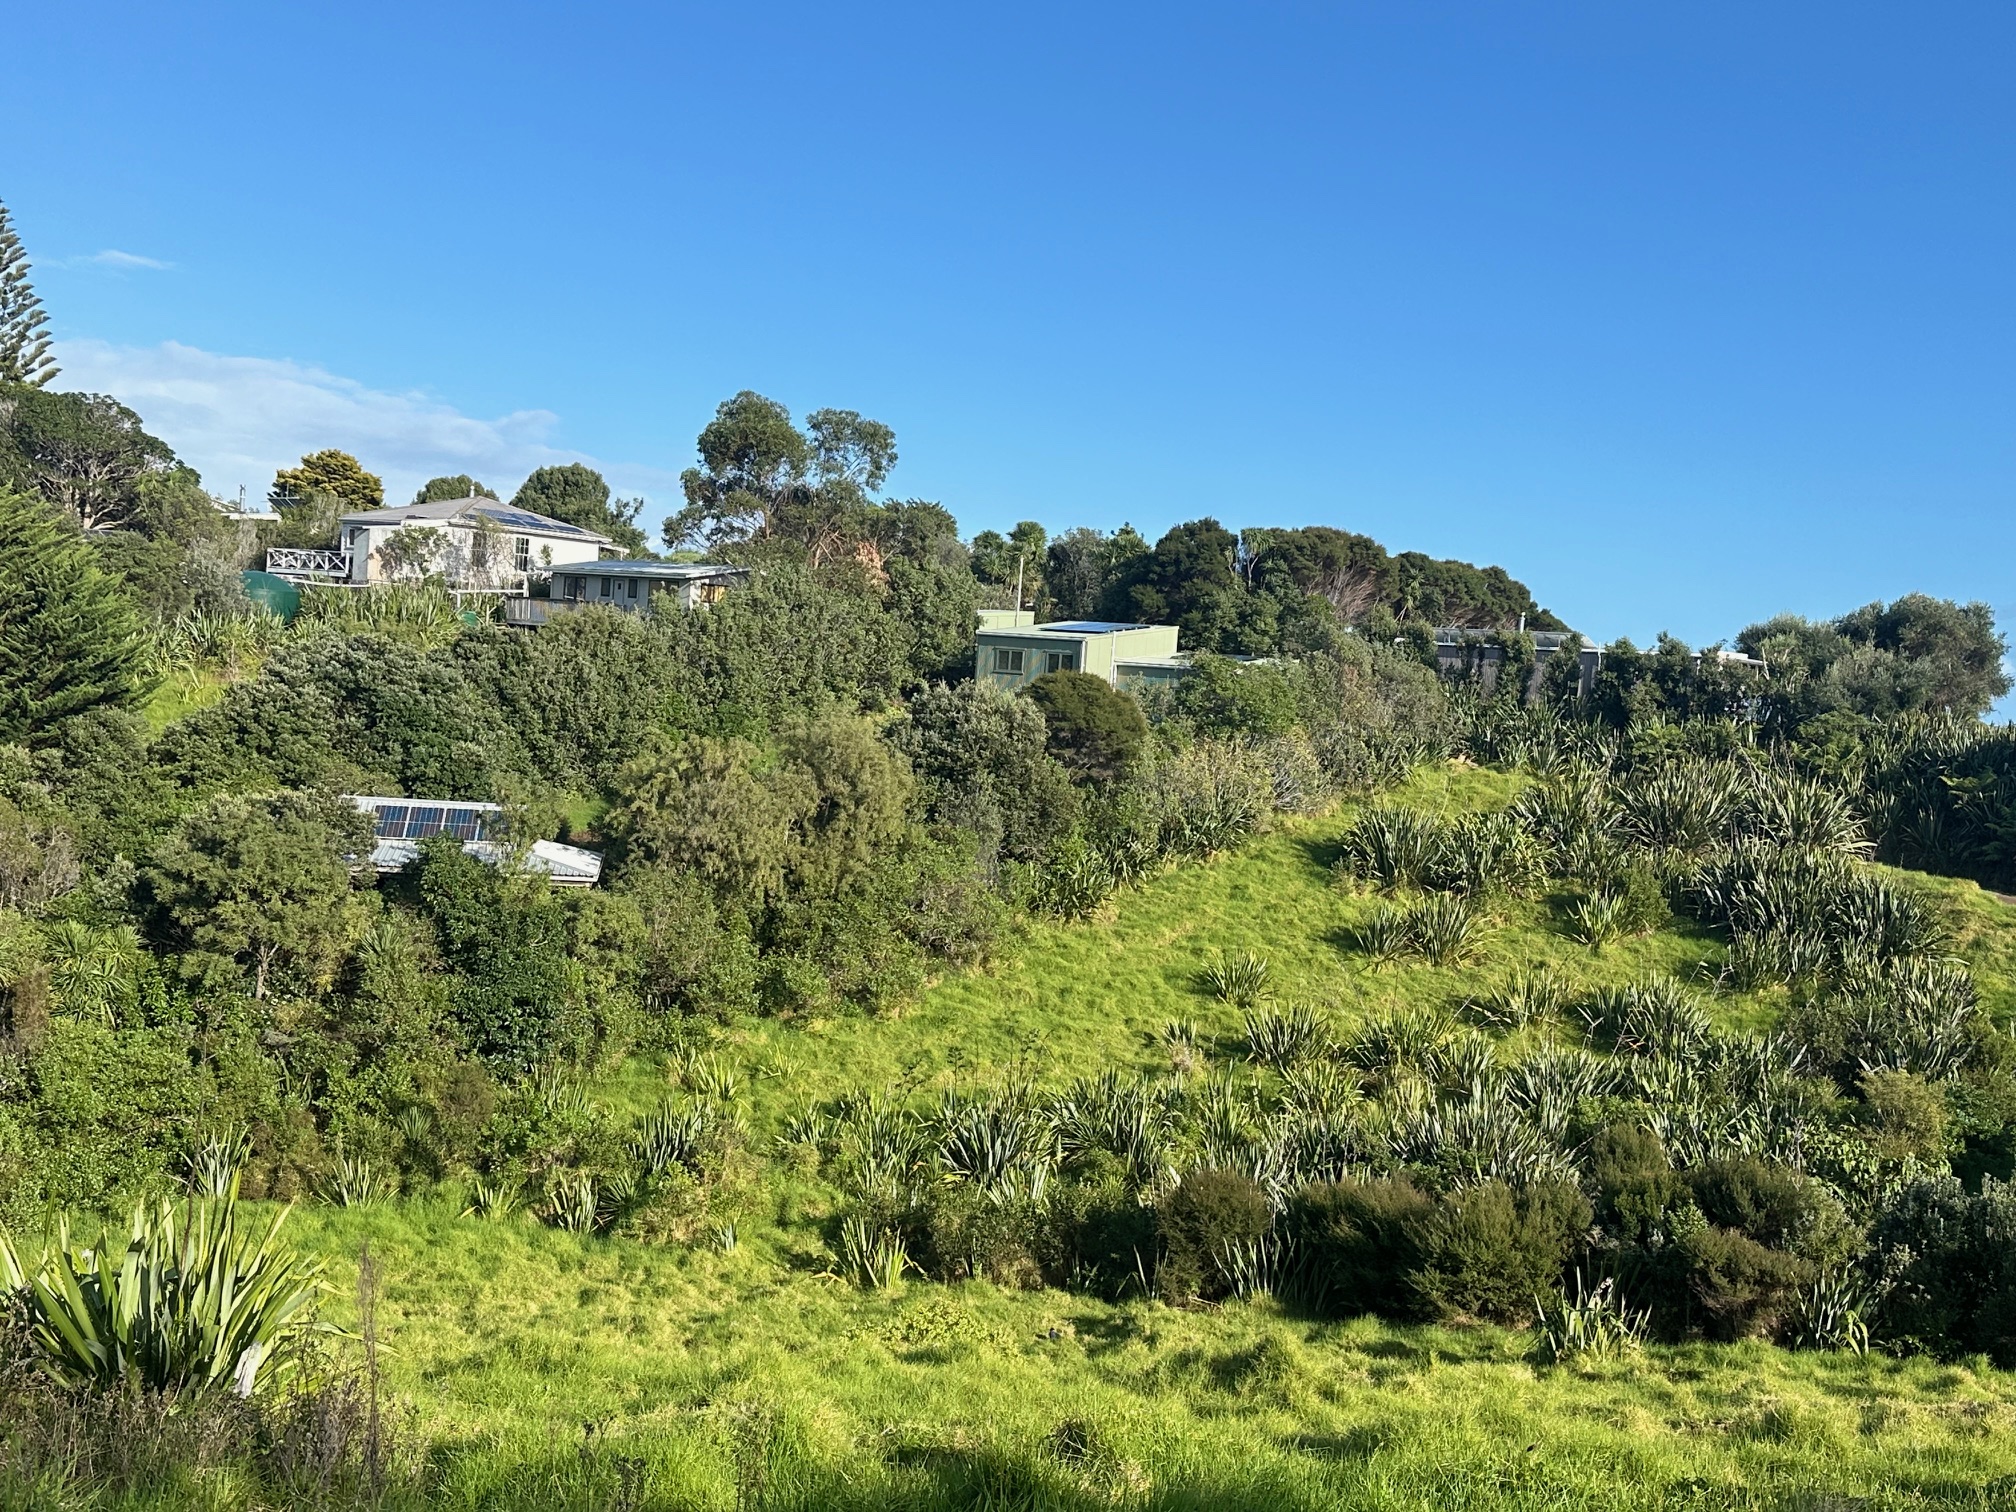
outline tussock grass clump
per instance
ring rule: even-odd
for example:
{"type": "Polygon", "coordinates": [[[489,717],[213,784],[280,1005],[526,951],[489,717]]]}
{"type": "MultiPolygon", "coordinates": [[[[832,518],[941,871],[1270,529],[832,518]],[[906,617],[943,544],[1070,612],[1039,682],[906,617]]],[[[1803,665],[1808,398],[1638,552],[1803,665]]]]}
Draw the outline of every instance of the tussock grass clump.
{"type": "Polygon", "coordinates": [[[1271,995],[1269,984],[1270,967],[1266,958],[1250,952],[1241,952],[1234,954],[1221,954],[1204,972],[1204,984],[1218,1000],[1243,1009],[1250,1009],[1271,995]]]}

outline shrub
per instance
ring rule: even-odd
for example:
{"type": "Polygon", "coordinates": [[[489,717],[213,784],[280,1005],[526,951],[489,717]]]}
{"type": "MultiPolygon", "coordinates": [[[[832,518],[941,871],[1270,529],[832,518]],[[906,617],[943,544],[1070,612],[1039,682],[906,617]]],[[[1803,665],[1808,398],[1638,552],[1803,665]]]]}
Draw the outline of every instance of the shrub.
{"type": "Polygon", "coordinates": [[[941,1280],[987,1279],[1000,1286],[1038,1287],[1044,1279],[1038,1256],[1044,1228],[1042,1207],[1026,1198],[1013,1196],[1002,1201],[972,1183],[956,1183],[933,1191],[925,1219],[925,1238],[920,1267],[941,1280]]]}
{"type": "Polygon", "coordinates": [[[1740,1232],[1771,1248],[1792,1251],[1820,1263],[1840,1261],[1851,1247],[1852,1237],[1839,1203],[1817,1183],[1795,1171],[1748,1157],[1706,1162],[1688,1171],[1687,1179],[1695,1201],[1710,1224],[1740,1232]]]}
{"type": "Polygon", "coordinates": [[[1803,1258],[1769,1247],[1733,1229],[1703,1226],[1679,1241],[1689,1290],[1711,1337],[1733,1339],[1771,1332],[1794,1302],[1799,1291],[1815,1279],[1817,1269],[1803,1258]]]}
{"type": "Polygon", "coordinates": [[[2016,1252],[2007,1239],[2016,1229],[2016,1187],[1986,1176],[1978,1193],[1970,1193],[1952,1176],[1918,1180],[1893,1198],[1874,1225],[1872,1239],[1894,1280],[1876,1311],[1876,1332],[1895,1348],[1924,1350],[1949,1358],[1975,1351],[1985,1352],[2002,1368],[2016,1367],[2016,1252]]]}
{"type": "Polygon", "coordinates": [[[1633,1124],[1610,1124],[1599,1130],[1590,1143],[1587,1160],[1590,1179],[1597,1192],[1596,1215],[1606,1231],[1620,1243],[1647,1248],[1659,1247],[1671,1237],[1676,1212],[1692,1202],[1686,1179],[1673,1169],[1664,1146],[1655,1133],[1633,1124]]]}
{"type": "Polygon", "coordinates": [[[1077,670],[1046,673],[1030,684],[1027,694],[1042,712],[1048,729],[1048,749],[1078,781],[1107,784],[1127,774],[1137,763],[1148,736],[1147,721],[1138,702],[1108,685],[1103,679],[1077,670]]]}
{"type": "Polygon", "coordinates": [[[1589,1226],[1591,1206],[1573,1186],[1558,1182],[1538,1182],[1517,1193],[1498,1180],[1452,1193],[1420,1230],[1421,1264],[1409,1277],[1412,1289],[1428,1310],[1447,1317],[1469,1316],[1507,1323],[1530,1317],[1535,1297],[1557,1291],[1569,1250],[1589,1226]]]}
{"type": "Polygon", "coordinates": [[[1434,1201],[1403,1178],[1384,1180],[1349,1180],[1309,1185],[1295,1195],[1283,1220],[1296,1248],[1295,1291],[1309,1306],[1331,1315],[1348,1315],[1368,1311],[1392,1317],[1406,1316],[1419,1306],[1409,1278],[1422,1262],[1419,1237],[1436,1208],[1434,1201]]]}
{"type": "Polygon", "coordinates": [[[1121,1158],[1100,1150],[1074,1163],[1072,1178],[1052,1185],[1043,1245],[1044,1271],[1053,1284],[1117,1299],[1135,1288],[1146,1290],[1158,1247],[1156,1210],[1142,1204],[1121,1158]]]}
{"type": "Polygon", "coordinates": [[[1268,1231],[1272,1219],[1264,1192],[1251,1178],[1230,1170],[1204,1168],[1188,1172],[1158,1205],[1160,1248],[1155,1278],[1158,1292],[1168,1301],[1216,1300],[1228,1294],[1230,1283],[1223,1261],[1236,1247],[1258,1242],[1268,1231]]]}

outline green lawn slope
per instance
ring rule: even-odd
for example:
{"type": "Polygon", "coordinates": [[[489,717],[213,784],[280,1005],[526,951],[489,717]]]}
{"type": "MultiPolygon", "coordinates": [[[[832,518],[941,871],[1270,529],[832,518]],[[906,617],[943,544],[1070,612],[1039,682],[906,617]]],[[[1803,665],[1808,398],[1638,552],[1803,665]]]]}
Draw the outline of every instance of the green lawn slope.
{"type": "MultiPolygon", "coordinates": [[[[358,1257],[368,1247],[377,1275],[388,1388],[411,1406],[410,1432],[434,1445],[450,1505],[474,1507],[1540,1507],[1997,1505],[2016,1475],[2016,1378],[1985,1365],[1783,1352],[1764,1345],[1653,1347],[1631,1363],[1588,1369],[1537,1365],[1520,1331],[1315,1322],[1263,1301],[1202,1311],[914,1280],[892,1293],[862,1292],[824,1273],[824,1226],[838,1195],[779,1155],[737,1219],[733,1242],[661,1247],[465,1217],[448,1197],[295,1215],[297,1237],[331,1262],[335,1317],[350,1320],[358,1257]]],[[[1240,1054],[1238,1013],[1212,999],[1198,978],[1220,951],[1266,955],[1279,998],[1319,1004],[1344,1028],[1362,1016],[1424,1005],[1456,1010],[1515,970],[1545,964],[1573,983],[1620,982],[1662,971],[1711,987],[1723,950],[1710,934],[1676,926],[1595,954],[1569,938],[1549,900],[1509,905],[1471,967],[1371,969],[1350,946],[1350,926],[1377,902],[1336,887],[1329,869],[1347,813],[1285,825],[1231,857],[1157,877],[1093,923],[1035,926],[992,968],[939,980],[899,1017],[731,1025],[712,1046],[761,1149],[791,1111],[849,1089],[929,1094],[1011,1073],[1054,1085],[1110,1065],[1157,1066],[1161,1025],[1189,1018],[1217,1061],[1240,1054]]],[[[1986,1002],[2006,1021],[2016,980],[2016,912],[1969,884],[1920,879],[1946,899],[1986,1002]]],[[[1458,765],[1420,773],[1402,796],[1421,805],[1470,810],[1508,802],[1517,779],[1458,765]]],[[[672,1058],[640,1058],[597,1090],[605,1106],[636,1113],[667,1096],[677,1074],[672,1058]]],[[[1767,1025],[1780,1006],[1770,995],[1714,994],[1713,1011],[1729,1025],[1767,1025]]]]}

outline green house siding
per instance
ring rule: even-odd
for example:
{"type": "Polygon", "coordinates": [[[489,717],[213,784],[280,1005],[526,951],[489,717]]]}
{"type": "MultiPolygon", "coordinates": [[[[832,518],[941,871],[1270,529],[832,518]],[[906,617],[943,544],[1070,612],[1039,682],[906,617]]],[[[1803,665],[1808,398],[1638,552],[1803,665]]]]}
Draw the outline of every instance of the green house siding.
{"type": "Polygon", "coordinates": [[[1122,665],[1131,661],[1157,663],[1176,655],[1177,630],[1171,626],[1143,626],[1068,628],[1051,629],[1040,625],[979,629],[976,639],[976,676],[1007,688],[1018,688],[1051,671],[1076,669],[1120,686],[1125,676],[1122,665]]]}

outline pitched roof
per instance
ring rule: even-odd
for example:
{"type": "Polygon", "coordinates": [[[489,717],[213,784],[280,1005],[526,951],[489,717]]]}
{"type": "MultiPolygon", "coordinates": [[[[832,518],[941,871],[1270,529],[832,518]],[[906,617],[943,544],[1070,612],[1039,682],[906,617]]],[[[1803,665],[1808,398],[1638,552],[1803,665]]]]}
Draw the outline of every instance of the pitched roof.
{"type": "Polygon", "coordinates": [[[472,496],[341,515],[340,523],[345,526],[395,526],[410,522],[449,523],[468,523],[468,516],[482,515],[509,531],[589,540],[602,544],[612,544],[610,538],[583,527],[515,507],[486,496],[472,496]]]}

